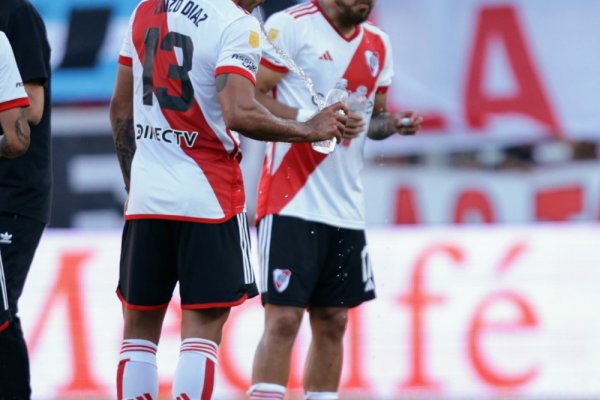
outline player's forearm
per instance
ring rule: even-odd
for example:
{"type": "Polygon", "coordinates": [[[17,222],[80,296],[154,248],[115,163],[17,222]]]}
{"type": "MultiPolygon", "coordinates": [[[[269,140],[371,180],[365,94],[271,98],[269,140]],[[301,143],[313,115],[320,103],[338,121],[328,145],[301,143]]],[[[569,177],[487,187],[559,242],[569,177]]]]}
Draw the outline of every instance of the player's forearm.
{"type": "Polygon", "coordinates": [[[371,118],[368,133],[368,137],[373,140],[383,140],[396,133],[395,121],[394,120],[389,113],[382,113],[371,118]]]}
{"type": "Polygon", "coordinates": [[[256,93],[256,99],[273,114],[278,117],[285,119],[296,119],[298,109],[286,105],[282,103],[276,99],[268,95],[257,90],[256,93]]]}
{"type": "Polygon", "coordinates": [[[23,154],[28,150],[30,142],[30,130],[24,108],[16,108],[1,113],[0,120],[5,135],[0,136],[0,157],[11,158],[17,157],[23,154]]]}
{"type": "Polygon", "coordinates": [[[45,98],[44,87],[41,85],[33,83],[25,83],[25,89],[28,95],[30,101],[30,105],[25,111],[28,121],[33,125],[37,125],[41,120],[43,116],[44,109],[45,103],[45,98]]]}
{"type": "Polygon", "coordinates": [[[267,141],[298,142],[302,142],[319,140],[317,133],[312,130],[307,124],[298,122],[292,119],[284,119],[273,115],[262,105],[256,101],[250,101],[242,105],[238,104],[234,109],[223,113],[230,117],[226,119],[226,123],[229,128],[237,131],[245,136],[256,140],[267,141]]]}
{"type": "Polygon", "coordinates": [[[111,108],[111,122],[113,133],[113,138],[115,145],[116,152],[122,173],[126,190],[129,191],[131,171],[131,165],[136,149],[134,130],[133,117],[131,116],[117,115],[111,108]]]}

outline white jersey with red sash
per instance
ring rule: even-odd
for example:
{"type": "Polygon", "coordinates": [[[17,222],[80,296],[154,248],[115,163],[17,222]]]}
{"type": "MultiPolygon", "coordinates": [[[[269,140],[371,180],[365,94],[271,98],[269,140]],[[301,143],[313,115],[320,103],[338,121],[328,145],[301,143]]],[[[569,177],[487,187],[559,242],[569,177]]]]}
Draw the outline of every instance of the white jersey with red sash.
{"type": "MultiPolygon", "coordinates": [[[[366,137],[366,130],[358,138],[345,141],[337,147],[333,153],[326,155],[314,151],[309,144],[268,143],[260,184],[257,211],[257,219],[269,214],[292,216],[350,229],[363,229],[365,224],[362,184],[360,174],[363,167],[363,149],[366,137]]],[[[354,92],[360,85],[367,86],[370,105],[365,118],[370,119],[375,93],[387,91],[393,75],[391,51],[388,35],[368,22],[359,25],[352,37],[346,38],[335,27],[323,12],[317,1],[300,4],[275,14],[267,20],[266,27],[270,38],[296,62],[313,81],[319,94],[326,94],[342,76],[348,81],[348,89],[354,92]]],[[[274,90],[276,98],[289,106],[317,111],[317,107],[304,83],[295,73],[291,72],[277,53],[270,45],[266,45],[263,54],[262,65],[275,71],[287,73],[274,90]]]]}
{"type": "Polygon", "coordinates": [[[11,46],[4,32],[0,32],[0,111],[5,111],[13,108],[22,107],[28,107],[30,103],[19,72],[11,46]]]}
{"type": "Polygon", "coordinates": [[[222,222],[245,210],[245,197],[239,161],[241,157],[238,134],[226,128],[216,90],[216,76],[223,74],[239,74],[254,82],[260,56],[260,29],[258,21],[229,0],[199,0],[189,1],[147,0],[141,2],[132,16],[120,55],[119,63],[133,67],[134,85],[134,126],[137,149],[132,164],[131,183],[126,220],[152,218],[213,223],[222,222]]]}

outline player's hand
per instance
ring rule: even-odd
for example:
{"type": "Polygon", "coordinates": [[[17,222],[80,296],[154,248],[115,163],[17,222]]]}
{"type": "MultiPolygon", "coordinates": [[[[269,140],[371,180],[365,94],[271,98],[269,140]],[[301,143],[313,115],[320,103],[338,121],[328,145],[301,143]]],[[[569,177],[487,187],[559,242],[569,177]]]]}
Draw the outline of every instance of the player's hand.
{"type": "Polygon", "coordinates": [[[365,128],[365,124],[363,114],[356,112],[350,111],[348,114],[348,118],[343,135],[343,139],[352,139],[358,136],[362,132],[363,132],[365,128]]]}
{"type": "Polygon", "coordinates": [[[419,114],[413,111],[397,112],[391,116],[396,130],[399,134],[404,135],[413,135],[420,129],[423,119],[419,114]]]}
{"type": "Polygon", "coordinates": [[[325,108],[318,113],[305,123],[313,130],[309,141],[319,141],[334,138],[339,142],[341,141],[348,119],[348,109],[343,103],[339,102],[325,108]]]}

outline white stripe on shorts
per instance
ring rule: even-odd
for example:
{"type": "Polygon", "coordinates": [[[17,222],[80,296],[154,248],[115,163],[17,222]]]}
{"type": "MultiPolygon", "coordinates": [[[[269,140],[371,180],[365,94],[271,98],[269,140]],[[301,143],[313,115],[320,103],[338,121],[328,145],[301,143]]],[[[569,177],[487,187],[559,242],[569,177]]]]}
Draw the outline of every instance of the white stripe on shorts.
{"type": "Polygon", "coordinates": [[[260,225],[258,243],[259,241],[259,256],[261,275],[261,293],[267,292],[268,288],[268,280],[270,244],[271,238],[273,217],[272,215],[268,215],[263,218],[263,222],[260,225]]]}
{"type": "Polygon", "coordinates": [[[0,253],[0,290],[2,294],[2,300],[3,300],[2,304],[4,308],[4,310],[8,310],[9,307],[8,302],[6,283],[4,272],[4,268],[3,265],[1,251],[0,253]]]}
{"type": "Polygon", "coordinates": [[[248,238],[245,214],[239,214],[235,216],[237,217],[238,227],[240,239],[240,245],[242,252],[243,263],[244,271],[244,280],[245,284],[249,284],[253,282],[253,278],[250,264],[249,249],[249,242],[248,238]]]}
{"type": "Polygon", "coordinates": [[[247,244],[246,249],[246,256],[248,260],[248,268],[249,280],[245,283],[250,284],[255,281],[254,273],[254,269],[252,268],[251,247],[251,242],[250,238],[249,233],[248,221],[244,213],[242,218],[244,227],[243,233],[244,231],[245,239],[247,244]]]}

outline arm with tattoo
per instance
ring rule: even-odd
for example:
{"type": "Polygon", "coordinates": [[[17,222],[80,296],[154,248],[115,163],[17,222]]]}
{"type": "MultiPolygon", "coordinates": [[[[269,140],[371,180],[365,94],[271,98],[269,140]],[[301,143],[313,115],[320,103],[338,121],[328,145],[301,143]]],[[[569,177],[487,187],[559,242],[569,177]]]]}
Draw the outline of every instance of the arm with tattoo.
{"type": "Polygon", "coordinates": [[[4,134],[0,138],[0,157],[12,158],[17,157],[25,153],[29,147],[30,141],[30,130],[24,108],[19,107],[0,112],[0,122],[4,134]]]}
{"type": "Polygon", "coordinates": [[[370,122],[368,133],[368,137],[373,140],[383,140],[396,133],[396,128],[394,120],[391,115],[387,111],[373,117],[370,122]]]}
{"type": "Polygon", "coordinates": [[[123,177],[126,191],[129,192],[132,160],[136,150],[136,146],[134,132],[133,118],[123,118],[117,117],[113,118],[111,117],[111,122],[113,133],[113,137],[118,160],[119,162],[123,177]]]}
{"type": "Polygon", "coordinates": [[[382,140],[387,138],[396,133],[403,135],[414,135],[419,129],[424,119],[417,113],[412,111],[408,111],[389,113],[386,106],[387,102],[387,94],[383,93],[379,93],[375,95],[374,106],[374,112],[371,119],[368,133],[368,137],[373,140],[382,140]]]}
{"type": "Polygon", "coordinates": [[[131,167],[136,148],[133,115],[133,76],[131,67],[119,65],[115,87],[110,105],[110,118],[117,157],[119,162],[123,177],[126,191],[129,193],[131,174],[131,167]]]}

